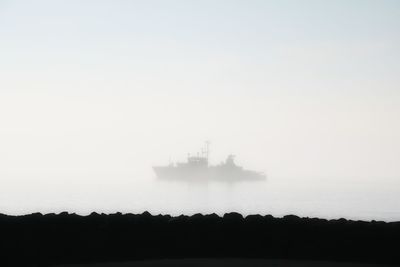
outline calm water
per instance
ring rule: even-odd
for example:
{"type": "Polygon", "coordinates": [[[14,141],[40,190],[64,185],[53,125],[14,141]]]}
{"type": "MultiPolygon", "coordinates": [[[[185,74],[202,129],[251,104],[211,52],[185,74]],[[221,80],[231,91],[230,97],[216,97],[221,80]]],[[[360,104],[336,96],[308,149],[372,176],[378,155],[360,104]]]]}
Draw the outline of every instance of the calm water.
{"type": "Polygon", "coordinates": [[[62,175],[34,176],[29,179],[18,177],[9,177],[0,189],[0,213],[21,214],[33,212],[56,212],[67,211],[87,214],[93,211],[100,212],[123,212],[140,213],[146,210],[154,214],[173,214],[216,213],[221,215],[226,212],[235,211],[245,215],[252,214],[271,214],[275,216],[283,216],[287,214],[295,214],[301,216],[333,218],[344,218],[371,220],[400,221],[400,207],[399,202],[400,188],[396,179],[387,179],[385,184],[370,180],[349,183],[344,179],[314,179],[279,177],[269,176],[267,180],[260,182],[240,182],[232,184],[218,182],[200,183],[170,182],[158,180],[153,173],[137,174],[102,174],[62,175]]]}

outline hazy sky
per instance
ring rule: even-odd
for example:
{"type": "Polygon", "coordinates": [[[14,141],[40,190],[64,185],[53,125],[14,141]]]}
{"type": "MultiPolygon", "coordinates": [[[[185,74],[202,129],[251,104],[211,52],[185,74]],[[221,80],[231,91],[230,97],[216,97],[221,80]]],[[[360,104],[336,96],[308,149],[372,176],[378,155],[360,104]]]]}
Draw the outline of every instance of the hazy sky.
{"type": "Polygon", "coordinates": [[[229,153],[237,154],[237,162],[248,168],[267,172],[270,177],[310,178],[320,181],[376,181],[378,185],[391,181],[400,186],[400,3],[396,0],[296,1],[191,1],[187,0],[151,1],[43,1],[14,1],[0,0],[0,184],[33,179],[57,179],[57,175],[69,175],[69,179],[93,181],[98,173],[152,174],[151,164],[165,164],[170,160],[184,160],[187,152],[196,152],[205,140],[211,140],[211,162],[218,163],[229,153]]]}

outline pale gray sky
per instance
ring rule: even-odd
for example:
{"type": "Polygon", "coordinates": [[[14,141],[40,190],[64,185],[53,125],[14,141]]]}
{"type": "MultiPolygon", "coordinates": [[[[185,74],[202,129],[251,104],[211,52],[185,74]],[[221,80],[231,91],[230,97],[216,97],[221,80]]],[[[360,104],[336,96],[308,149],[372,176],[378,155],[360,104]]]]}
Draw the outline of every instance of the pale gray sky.
{"type": "MultiPolygon", "coordinates": [[[[270,178],[301,184],[306,179],[311,183],[363,183],[367,181],[383,188],[376,193],[385,196],[388,182],[400,187],[400,2],[394,0],[294,1],[151,1],[14,1],[0,0],[0,184],[7,193],[0,208],[12,212],[10,201],[17,199],[18,184],[40,180],[39,195],[55,181],[76,182],[76,189],[98,182],[99,174],[114,185],[132,179],[143,186],[152,174],[151,165],[167,163],[169,159],[184,160],[187,152],[195,152],[207,138],[212,141],[211,161],[217,163],[230,153],[236,154],[238,162],[246,167],[267,172],[270,178]],[[119,181],[116,174],[123,174],[119,181]]],[[[29,198],[20,202],[20,212],[25,203],[29,198]]]]}

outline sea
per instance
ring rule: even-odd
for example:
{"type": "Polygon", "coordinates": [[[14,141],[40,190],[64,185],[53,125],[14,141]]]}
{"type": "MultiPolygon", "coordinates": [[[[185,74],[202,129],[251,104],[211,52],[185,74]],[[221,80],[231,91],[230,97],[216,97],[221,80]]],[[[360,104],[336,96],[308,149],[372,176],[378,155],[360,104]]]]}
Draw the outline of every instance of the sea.
{"type": "Polygon", "coordinates": [[[269,175],[262,181],[251,181],[229,182],[208,181],[190,182],[184,180],[174,181],[167,181],[157,178],[149,166],[149,171],[141,173],[127,172],[112,173],[114,172],[49,174],[3,176],[0,189],[0,213],[14,215],[19,215],[37,212],[46,213],[59,213],[64,211],[85,215],[95,212],[100,213],[141,213],[147,211],[153,214],[168,214],[172,216],[215,213],[221,216],[230,212],[237,212],[245,216],[252,214],[270,215],[280,217],[291,214],[301,217],[314,217],[330,219],[345,218],[355,220],[400,221],[400,189],[398,179],[385,177],[384,182],[374,179],[352,179],[328,177],[284,177],[269,175]]]}

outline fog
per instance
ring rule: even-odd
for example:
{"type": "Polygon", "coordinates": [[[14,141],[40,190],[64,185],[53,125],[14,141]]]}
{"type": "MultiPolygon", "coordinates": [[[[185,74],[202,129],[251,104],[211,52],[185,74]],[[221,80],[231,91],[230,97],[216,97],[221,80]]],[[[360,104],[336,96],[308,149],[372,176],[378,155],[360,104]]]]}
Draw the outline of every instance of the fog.
{"type": "Polygon", "coordinates": [[[244,214],[259,213],[280,216],[287,214],[336,218],[399,220],[400,170],[400,97],[399,90],[400,52],[399,19],[400,5],[392,1],[340,1],[322,4],[316,1],[305,1],[300,4],[294,1],[201,1],[145,1],[84,1],[55,2],[51,1],[2,1],[0,8],[0,212],[12,214],[67,211],[83,214],[93,212],[144,212],[178,214],[240,212],[244,214]],[[151,166],[186,161],[187,154],[198,152],[206,140],[211,140],[210,164],[218,164],[234,153],[238,166],[267,173],[267,181],[227,183],[210,182],[199,184],[159,181],[151,166]]]}

